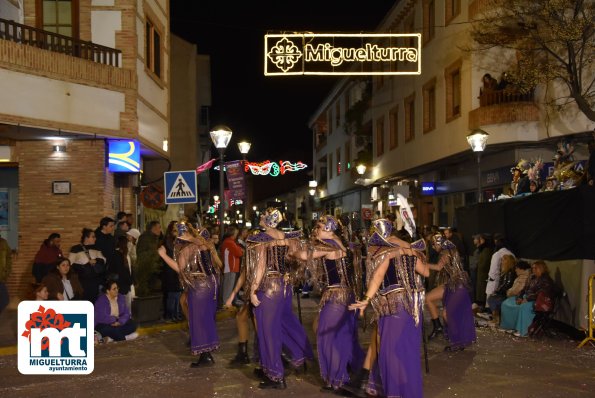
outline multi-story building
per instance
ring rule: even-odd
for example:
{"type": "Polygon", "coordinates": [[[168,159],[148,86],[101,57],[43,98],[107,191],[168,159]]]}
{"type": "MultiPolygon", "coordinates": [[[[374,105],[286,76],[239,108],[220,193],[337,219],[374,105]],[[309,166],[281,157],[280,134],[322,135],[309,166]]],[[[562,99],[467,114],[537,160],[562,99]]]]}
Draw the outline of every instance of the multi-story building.
{"type": "MultiPolygon", "coordinates": [[[[79,241],[82,227],[96,228],[101,217],[114,215],[119,210],[129,211],[141,218],[141,209],[136,203],[142,181],[157,181],[167,165],[168,151],[162,145],[170,140],[169,2],[165,0],[23,0],[0,0],[0,151],[5,162],[0,163],[0,196],[10,216],[0,224],[1,233],[18,252],[8,284],[11,297],[23,297],[31,281],[31,267],[34,256],[42,241],[52,232],[61,233],[64,252],[79,241]],[[143,172],[117,174],[108,169],[108,139],[132,140],[131,150],[140,146],[141,158],[137,165],[143,172]]],[[[127,160],[129,154],[121,153],[119,159],[127,160]]]]}
{"type": "MultiPolygon", "coordinates": [[[[172,170],[194,170],[198,166],[210,160],[211,150],[211,141],[208,133],[210,124],[211,92],[210,55],[198,54],[197,46],[173,34],[171,38],[171,87],[173,95],[171,101],[171,146],[170,150],[172,170]]],[[[201,212],[201,208],[208,205],[210,183],[208,171],[197,175],[198,198],[207,202],[184,206],[186,215],[192,217],[201,212]]]]}
{"type": "MultiPolygon", "coordinates": [[[[494,51],[486,55],[462,50],[472,42],[469,22],[481,14],[488,2],[481,0],[456,0],[443,2],[427,0],[402,0],[397,2],[377,28],[377,32],[422,33],[421,75],[375,76],[366,81],[350,78],[338,82],[309,121],[314,135],[313,156],[321,208],[328,212],[360,211],[361,205],[374,204],[373,212],[385,213],[393,211],[390,194],[404,193],[415,206],[419,225],[456,225],[454,208],[478,201],[478,172],[476,159],[465,138],[474,129],[479,128],[489,133],[489,140],[481,160],[481,193],[486,200],[506,192],[511,179],[510,169],[521,159],[542,158],[544,162],[551,162],[560,137],[587,135],[595,126],[573,106],[564,113],[554,113],[543,104],[545,96],[554,94],[552,88],[537,87],[529,94],[480,91],[483,87],[482,79],[486,72],[497,79],[516,64],[514,52],[494,51]],[[361,177],[353,168],[359,163],[365,164],[368,170],[361,177]],[[421,185],[432,187],[433,196],[421,194],[421,185]]],[[[579,160],[588,157],[586,145],[577,145],[575,155],[579,160]]],[[[387,71],[392,65],[386,64],[378,67],[387,71]]]]}

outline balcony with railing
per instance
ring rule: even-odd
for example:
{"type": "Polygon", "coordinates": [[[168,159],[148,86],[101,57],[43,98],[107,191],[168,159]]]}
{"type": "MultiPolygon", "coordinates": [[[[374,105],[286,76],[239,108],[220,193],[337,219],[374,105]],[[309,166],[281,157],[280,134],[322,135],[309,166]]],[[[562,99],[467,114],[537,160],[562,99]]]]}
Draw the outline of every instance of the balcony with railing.
{"type": "Polygon", "coordinates": [[[71,37],[47,31],[0,18],[0,39],[11,41],[17,43],[35,47],[50,51],[88,60],[99,63],[119,67],[120,65],[121,51],[86,41],[75,39],[71,37]]]}
{"type": "Polygon", "coordinates": [[[469,112],[469,128],[472,129],[491,124],[520,122],[535,121],[539,121],[539,110],[535,102],[533,90],[525,93],[519,91],[508,87],[500,90],[485,90],[481,92],[479,97],[480,107],[469,112]]]}
{"type": "Polygon", "coordinates": [[[120,67],[123,53],[119,50],[28,26],[0,18],[0,65],[3,69],[28,74],[42,76],[47,78],[97,86],[110,90],[137,89],[135,70],[120,67]]]}

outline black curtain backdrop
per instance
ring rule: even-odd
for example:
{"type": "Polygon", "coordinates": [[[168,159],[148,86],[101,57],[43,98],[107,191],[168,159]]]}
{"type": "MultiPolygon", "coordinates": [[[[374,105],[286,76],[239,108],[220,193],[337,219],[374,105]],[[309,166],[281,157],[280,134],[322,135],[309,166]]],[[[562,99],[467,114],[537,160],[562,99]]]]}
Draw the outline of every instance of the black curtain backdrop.
{"type": "Polygon", "coordinates": [[[575,189],[553,192],[545,192],[524,197],[486,203],[482,203],[456,209],[458,228],[465,238],[466,247],[473,248],[471,235],[478,233],[504,233],[510,242],[515,255],[522,258],[551,260],[595,259],[595,187],[581,186],[575,189]]]}

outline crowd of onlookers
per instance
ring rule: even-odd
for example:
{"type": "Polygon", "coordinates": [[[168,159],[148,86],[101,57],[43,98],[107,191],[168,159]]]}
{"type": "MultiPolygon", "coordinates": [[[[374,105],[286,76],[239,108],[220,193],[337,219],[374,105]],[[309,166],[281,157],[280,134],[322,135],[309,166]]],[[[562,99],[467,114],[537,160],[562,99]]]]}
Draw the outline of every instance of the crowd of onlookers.
{"type": "Polygon", "coordinates": [[[473,305],[472,309],[479,317],[488,320],[488,325],[520,337],[527,337],[537,325],[532,325],[535,315],[539,315],[538,321],[545,314],[551,314],[556,297],[557,289],[549,273],[548,267],[544,261],[537,260],[530,263],[515,256],[510,244],[504,235],[497,233],[492,235],[484,233],[473,235],[473,241],[474,249],[467,251],[462,238],[453,229],[448,228],[443,231],[444,235],[456,245],[470,278],[470,288],[473,305]]]}
{"type": "MultiPolygon", "coordinates": [[[[183,290],[176,272],[164,264],[157,251],[162,244],[172,258],[176,234],[175,221],[169,222],[164,233],[158,220],[148,222],[144,233],[132,227],[132,215],[120,212],[115,219],[103,217],[96,229],[84,228],[81,232],[80,242],[69,249],[67,257],[62,253],[60,233],[51,233],[41,245],[34,259],[32,274],[35,279],[30,298],[34,300],[87,300],[95,304],[96,329],[105,340],[120,340],[136,338],[136,325],[131,316],[133,299],[161,289],[163,296],[163,321],[176,322],[183,320],[183,290]]],[[[516,257],[503,234],[492,235],[483,233],[473,235],[473,249],[467,248],[461,235],[453,228],[442,229],[433,226],[421,228],[418,234],[427,241],[426,257],[429,263],[436,263],[438,255],[431,244],[431,237],[440,232],[456,246],[465,270],[469,274],[471,301],[478,316],[487,319],[491,326],[522,336],[527,336],[535,313],[552,311],[556,290],[544,261],[536,261],[531,264],[516,257]]],[[[219,307],[230,296],[239,275],[246,247],[246,239],[250,230],[229,225],[220,240],[218,227],[207,228],[209,238],[216,246],[223,264],[219,297],[219,307]]],[[[6,306],[8,298],[4,284],[10,270],[10,249],[4,240],[0,240],[0,304],[6,306]]],[[[353,239],[362,244],[363,256],[365,257],[366,232],[364,228],[354,231],[353,239]]],[[[427,292],[435,287],[435,271],[426,280],[427,292]]],[[[238,295],[225,304],[240,306],[244,303],[238,295]]],[[[304,296],[308,296],[311,286],[301,286],[304,296]]],[[[389,215],[389,219],[396,223],[395,216],[389,215]]]]}
{"type": "Polygon", "coordinates": [[[105,217],[101,219],[96,229],[86,228],[82,229],[79,243],[71,247],[66,257],[62,252],[60,234],[52,233],[42,243],[33,261],[32,274],[35,280],[30,298],[36,300],[87,300],[95,305],[95,328],[100,334],[99,338],[105,341],[132,339],[137,337],[136,324],[131,318],[132,299],[135,295],[133,277],[138,243],[142,243],[140,230],[132,228],[132,215],[121,211],[115,219],[105,217]]]}
{"type": "MultiPolygon", "coordinates": [[[[159,221],[148,221],[144,233],[132,227],[132,215],[121,211],[115,218],[105,217],[101,219],[96,229],[84,228],[81,232],[80,242],[70,248],[66,257],[62,251],[60,234],[52,233],[42,243],[34,258],[32,273],[35,280],[28,298],[35,300],[88,300],[95,305],[95,327],[100,341],[129,340],[137,337],[137,324],[132,318],[132,303],[135,297],[161,292],[163,297],[163,309],[162,320],[168,322],[178,322],[183,320],[183,290],[177,273],[167,266],[159,256],[157,249],[163,245],[169,255],[173,258],[174,244],[177,236],[176,221],[171,221],[163,232],[159,221]]],[[[218,227],[208,228],[209,238],[218,248],[223,264],[219,305],[223,307],[223,300],[229,296],[239,275],[240,264],[243,259],[248,229],[228,226],[220,242],[218,227]]],[[[231,304],[239,306],[244,302],[237,296],[231,304]]]]}

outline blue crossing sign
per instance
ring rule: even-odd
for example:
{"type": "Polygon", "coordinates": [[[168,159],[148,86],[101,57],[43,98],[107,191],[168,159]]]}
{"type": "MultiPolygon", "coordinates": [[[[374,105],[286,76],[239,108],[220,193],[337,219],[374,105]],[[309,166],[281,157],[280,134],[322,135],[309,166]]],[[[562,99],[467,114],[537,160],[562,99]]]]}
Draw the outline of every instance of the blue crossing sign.
{"type": "Polygon", "coordinates": [[[196,173],[195,169],[190,171],[182,171],[164,172],[165,198],[165,204],[172,204],[197,203],[197,184],[196,173]]]}

